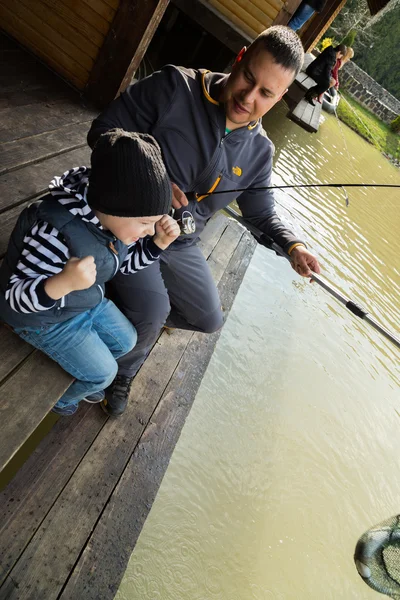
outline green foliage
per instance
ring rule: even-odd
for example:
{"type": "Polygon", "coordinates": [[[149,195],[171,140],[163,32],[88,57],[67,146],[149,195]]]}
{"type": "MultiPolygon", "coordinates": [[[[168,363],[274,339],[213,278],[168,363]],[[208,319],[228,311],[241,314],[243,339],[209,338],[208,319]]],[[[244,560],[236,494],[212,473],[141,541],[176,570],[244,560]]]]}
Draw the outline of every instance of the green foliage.
{"type": "Polygon", "coordinates": [[[352,98],[342,92],[342,98],[338,105],[337,112],[339,118],[351,128],[382,152],[396,158],[400,158],[400,136],[392,131],[389,126],[382,122],[378,118],[365,108],[360,105],[352,98]]]}
{"type": "Polygon", "coordinates": [[[362,46],[357,39],[354,46],[355,55],[354,62],[397,98],[400,99],[400,50],[400,2],[395,8],[385,15],[374,25],[371,28],[374,34],[374,39],[373,44],[369,47],[362,46]]]}
{"type": "Polygon", "coordinates": [[[400,114],[398,117],[391,122],[391,129],[396,133],[400,133],[400,114]]]}
{"type": "Polygon", "coordinates": [[[355,29],[351,29],[347,34],[341,41],[341,43],[345,45],[347,47],[351,47],[354,45],[355,39],[357,35],[357,31],[355,29]]]}

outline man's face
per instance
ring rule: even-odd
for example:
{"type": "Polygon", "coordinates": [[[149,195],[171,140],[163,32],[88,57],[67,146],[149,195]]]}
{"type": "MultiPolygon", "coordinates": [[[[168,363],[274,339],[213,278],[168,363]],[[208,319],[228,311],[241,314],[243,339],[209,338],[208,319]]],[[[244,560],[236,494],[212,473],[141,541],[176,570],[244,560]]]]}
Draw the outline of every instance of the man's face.
{"type": "Polygon", "coordinates": [[[246,125],[262,117],[280,100],[293,80],[295,72],[275,63],[271,54],[259,46],[250,52],[245,52],[240,61],[235,63],[221,96],[220,100],[225,106],[227,125],[228,129],[235,129],[246,125]]]}

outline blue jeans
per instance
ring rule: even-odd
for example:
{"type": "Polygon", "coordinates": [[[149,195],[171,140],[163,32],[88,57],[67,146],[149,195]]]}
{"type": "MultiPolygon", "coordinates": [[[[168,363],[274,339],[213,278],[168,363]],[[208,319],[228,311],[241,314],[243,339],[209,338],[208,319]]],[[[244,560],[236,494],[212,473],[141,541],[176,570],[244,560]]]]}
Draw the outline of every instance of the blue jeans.
{"type": "Polygon", "coordinates": [[[64,322],[39,328],[35,327],[27,327],[14,329],[18,335],[32,345],[45,353],[76,379],[56,404],[60,409],[70,405],[76,405],[86,396],[102,390],[109,386],[116,376],[118,367],[116,360],[128,352],[135,346],[137,338],[136,331],[129,321],[110,300],[105,299],[90,311],[82,313],[64,322]]]}
{"type": "Polygon", "coordinates": [[[299,30],[306,21],[314,14],[315,10],[311,6],[304,2],[303,1],[289,22],[287,26],[291,28],[291,29],[295,31],[299,30]]]}

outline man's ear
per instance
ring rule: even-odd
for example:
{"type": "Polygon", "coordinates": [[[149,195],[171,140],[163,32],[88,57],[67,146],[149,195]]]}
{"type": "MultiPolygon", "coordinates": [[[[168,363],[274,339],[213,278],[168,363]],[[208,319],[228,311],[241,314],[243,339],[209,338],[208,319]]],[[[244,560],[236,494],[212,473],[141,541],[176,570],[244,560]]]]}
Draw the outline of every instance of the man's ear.
{"type": "Polygon", "coordinates": [[[234,66],[239,63],[240,63],[247,49],[247,48],[245,45],[240,51],[237,56],[234,63],[234,66]]]}
{"type": "Polygon", "coordinates": [[[288,91],[288,87],[280,96],[278,100],[279,102],[283,97],[288,91]]]}

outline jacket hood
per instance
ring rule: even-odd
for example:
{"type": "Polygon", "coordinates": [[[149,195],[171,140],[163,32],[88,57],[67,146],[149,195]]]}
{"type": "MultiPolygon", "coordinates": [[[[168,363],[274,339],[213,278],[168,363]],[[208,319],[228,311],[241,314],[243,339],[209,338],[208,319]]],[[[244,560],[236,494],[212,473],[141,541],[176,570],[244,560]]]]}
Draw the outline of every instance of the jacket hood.
{"type": "Polygon", "coordinates": [[[94,212],[87,203],[87,197],[88,183],[91,170],[89,167],[81,166],[69,170],[65,172],[60,176],[55,176],[49,184],[49,191],[52,196],[70,212],[76,216],[80,216],[83,221],[92,223],[102,229],[102,227],[94,212]]]}

